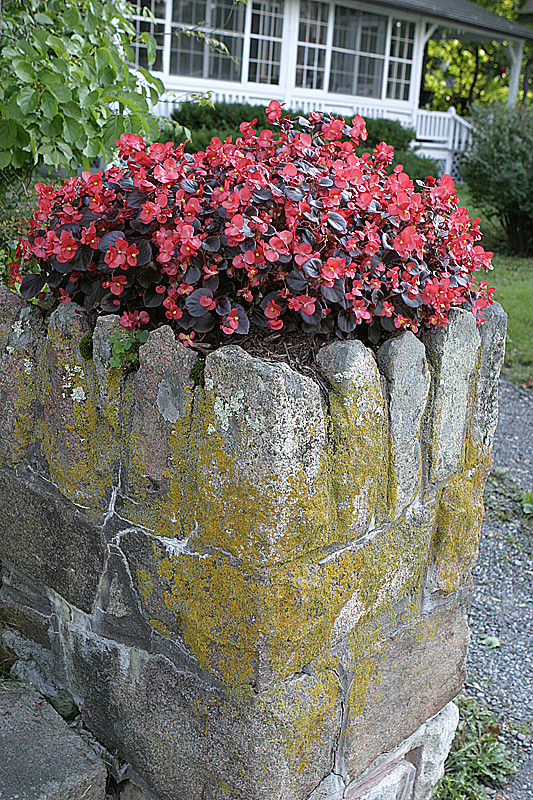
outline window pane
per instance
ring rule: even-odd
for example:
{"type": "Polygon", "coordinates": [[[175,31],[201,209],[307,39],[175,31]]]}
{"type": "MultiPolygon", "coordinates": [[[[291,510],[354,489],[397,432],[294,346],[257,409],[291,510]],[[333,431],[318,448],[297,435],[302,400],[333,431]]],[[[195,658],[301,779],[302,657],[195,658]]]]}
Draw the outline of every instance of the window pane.
{"type": "Polygon", "coordinates": [[[388,17],[381,15],[357,11],[337,4],[335,8],[332,55],[329,88],[331,92],[357,95],[367,97],[381,97],[383,73],[387,43],[388,17]]]}
{"type": "Polygon", "coordinates": [[[296,86],[304,88],[319,89],[323,89],[324,79],[325,49],[320,49],[312,47],[298,46],[297,63],[296,86]]]}
{"type": "Polygon", "coordinates": [[[250,50],[248,80],[252,82],[271,84],[279,84],[281,53],[281,42],[283,31],[284,0],[253,0],[252,7],[250,50]]]}
{"type": "Polygon", "coordinates": [[[359,57],[359,68],[357,78],[356,94],[365,97],[379,97],[381,94],[381,89],[383,70],[383,60],[364,56],[359,57]]]}
{"type": "Polygon", "coordinates": [[[252,39],[250,45],[249,77],[249,81],[253,82],[269,84],[279,84],[279,72],[281,53],[281,43],[268,40],[252,39]]]}
{"type": "MultiPolygon", "coordinates": [[[[131,21],[135,27],[138,37],[141,33],[147,32],[154,36],[156,43],[156,55],[155,62],[149,68],[155,71],[162,71],[163,67],[164,29],[164,24],[153,23],[148,20],[143,20],[135,19],[131,21]]],[[[143,43],[133,43],[132,47],[134,54],[134,65],[137,67],[148,68],[148,59],[147,50],[143,43]]]]}
{"type": "Polygon", "coordinates": [[[329,91],[332,92],[347,94],[354,94],[355,54],[334,52],[332,54],[329,91]]]}
{"type": "Polygon", "coordinates": [[[328,21],[328,14],[329,8],[327,3],[317,2],[314,0],[301,0],[300,5],[299,43],[306,43],[326,45],[328,21]]]}
{"type": "Polygon", "coordinates": [[[358,45],[359,19],[360,14],[352,9],[342,6],[335,6],[335,14],[333,40],[333,47],[355,51],[358,45]]]}
{"type": "Polygon", "coordinates": [[[362,13],[360,18],[361,30],[361,38],[359,48],[361,52],[383,55],[385,54],[387,25],[388,21],[386,17],[362,13]]]}
{"type": "Polygon", "coordinates": [[[187,25],[199,25],[207,22],[207,15],[206,0],[174,0],[173,5],[173,13],[172,17],[174,22],[176,22],[187,25]]]}
{"type": "Polygon", "coordinates": [[[239,81],[241,77],[241,70],[242,48],[243,42],[242,38],[216,34],[216,39],[227,47],[230,56],[210,50],[208,55],[209,63],[208,78],[221,79],[233,81],[239,81]]]}
{"type": "Polygon", "coordinates": [[[245,11],[245,7],[244,3],[239,1],[234,3],[229,0],[225,2],[220,2],[212,3],[210,25],[215,31],[212,37],[217,38],[217,31],[220,30],[242,33],[244,32],[245,11]]]}
{"type": "Polygon", "coordinates": [[[282,36],[284,5],[283,0],[276,2],[276,0],[254,0],[252,7],[252,13],[251,30],[252,34],[268,37],[281,38],[282,36]]]}
{"type": "Polygon", "coordinates": [[[393,19],[389,69],[387,79],[387,97],[391,99],[408,100],[409,96],[415,29],[415,23],[393,19]]]}
{"type": "MultiPolygon", "coordinates": [[[[244,3],[240,2],[233,4],[232,0],[173,0],[173,21],[171,46],[170,73],[175,74],[232,81],[240,81],[243,43],[244,25],[246,9],[244,3]],[[207,46],[201,38],[195,36],[191,28],[196,28],[198,32],[216,40],[225,46],[228,52],[219,52],[207,46]],[[177,24],[185,26],[192,35],[187,35],[187,30],[181,31],[177,24]]],[[[150,0],[155,3],[160,0],[150,0]]]]}
{"type": "Polygon", "coordinates": [[[391,57],[412,60],[415,29],[415,24],[411,22],[407,22],[398,20],[393,20],[392,28],[391,51],[391,57]]]}
{"type": "Polygon", "coordinates": [[[188,36],[182,33],[178,37],[173,30],[171,41],[170,72],[173,74],[197,77],[203,77],[204,51],[205,47],[203,42],[192,36],[188,36]]]}

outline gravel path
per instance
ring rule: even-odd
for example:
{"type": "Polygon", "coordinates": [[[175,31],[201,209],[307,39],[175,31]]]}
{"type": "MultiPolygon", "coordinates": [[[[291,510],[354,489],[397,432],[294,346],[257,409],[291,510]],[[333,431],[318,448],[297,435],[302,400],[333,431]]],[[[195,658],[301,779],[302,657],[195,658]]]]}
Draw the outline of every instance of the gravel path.
{"type": "Polygon", "coordinates": [[[500,413],[493,454],[493,471],[485,493],[486,514],[483,526],[479,557],[473,572],[473,596],[470,617],[472,636],[469,654],[467,691],[498,714],[502,723],[503,735],[519,763],[518,773],[504,792],[495,795],[502,800],[533,800],[533,518],[522,516],[519,502],[521,490],[533,488],[533,393],[502,380],[500,388],[500,413]],[[496,637],[487,643],[481,641],[487,637],[496,637]]]}

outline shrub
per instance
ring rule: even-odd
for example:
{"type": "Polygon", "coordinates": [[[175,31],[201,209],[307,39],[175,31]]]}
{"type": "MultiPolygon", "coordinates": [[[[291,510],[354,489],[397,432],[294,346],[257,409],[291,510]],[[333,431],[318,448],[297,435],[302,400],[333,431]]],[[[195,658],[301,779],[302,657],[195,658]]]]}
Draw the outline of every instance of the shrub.
{"type": "Polygon", "coordinates": [[[464,175],[475,201],[489,212],[494,210],[501,222],[513,252],[520,255],[533,255],[533,109],[529,107],[508,108],[500,104],[487,108],[474,107],[472,118],[474,126],[473,143],[467,154],[464,175]]]}
{"type": "Polygon", "coordinates": [[[118,143],[123,165],[69,179],[60,187],[36,185],[40,198],[29,237],[19,248],[25,262],[38,262],[41,274],[25,276],[20,293],[32,299],[48,285],[56,298],[75,301],[92,313],[119,313],[125,329],[147,328],[170,322],[185,345],[208,333],[213,343],[249,332],[250,325],[287,333],[294,329],[346,338],[357,336],[374,343],[402,329],[415,331],[446,324],[448,310],[455,306],[470,308],[477,314],[491,301],[487,282],[475,283],[475,271],[490,268],[489,255],[475,243],[481,233],[457,202],[452,177],[429,178],[418,189],[399,166],[389,176],[385,172],[393,157],[393,148],[381,142],[370,154],[358,158],[354,149],[366,133],[363,119],[356,115],[352,124],[314,112],[307,118],[283,118],[280,104],[273,100],[268,109],[268,120],[280,123],[277,137],[269,129],[258,134],[250,123],[241,123],[241,137],[233,144],[214,139],[205,152],[189,155],[171,143],[146,145],[139,135],[123,134],[118,143]]]}
{"type": "Polygon", "coordinates": [[[409,150],[411,143],[415,138],[415,129],[403,127],[399,121],[381,118],[373,119],[369,118],[365,120],[367,133],[366,147],[372,149],[380,143],[384,141],[394,147],[395,151],[404,151],[409,150]]]}

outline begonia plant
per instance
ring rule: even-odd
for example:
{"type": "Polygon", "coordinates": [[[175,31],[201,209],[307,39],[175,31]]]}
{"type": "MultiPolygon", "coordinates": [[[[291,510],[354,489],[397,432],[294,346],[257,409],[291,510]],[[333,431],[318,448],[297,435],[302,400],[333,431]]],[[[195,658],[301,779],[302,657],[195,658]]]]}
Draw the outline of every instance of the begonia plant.
{"type": "Polygon", "coordinates": [[[185,346],[217,333],[222,340],[234,340],[254,326],[285,332],[296,329],[346,338],[360,337],[374,343],[402,329],[415,331],[446,324],[450,307],[469,308],[480,318],[492,295],[486,281],[476,282],[477,271],[491,268],[490,255],[479,244],[479,227],[458,204],[452,177],[428,178],[416,187],[399,165],[387,176],[394,149],[383,142],[359,158],[354,149],[366,137],[365,122],[358,114],[349,125],[340,117],[313,112],[307,117],[284,117],[281,104],[272,100],[267,110],[268,121],[279,124],[279,134],[267,129],[257,133],[252,122],[241,123],[238,141],[213,139],[206,150],[192,155],[172,143],[147,145],[140,135],[124,133],[117,142],[121,165],[67,180],[60,186],[37,185],[39,200],[30,236],[18,246],[23,262],[37,261],[41,272],[24,277],[20,293],[31,299],[48,287],[58,299],[74,301],[95,314],[118,313],[124,329],[151,328],[169,322],[185,346]]]}

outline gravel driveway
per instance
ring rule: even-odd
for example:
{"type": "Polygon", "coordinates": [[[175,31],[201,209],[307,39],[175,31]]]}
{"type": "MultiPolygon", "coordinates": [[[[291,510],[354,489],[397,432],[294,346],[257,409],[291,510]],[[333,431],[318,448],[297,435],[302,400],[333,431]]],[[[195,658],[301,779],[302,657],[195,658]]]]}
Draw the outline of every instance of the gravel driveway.
{"type": "Polygon", "coordinates": [[[481,538],[479,558],[473,572],[473,596],[470,617],[472,636],[468,660],[467,693],[489,706],[498,714],[502,723],[504,737],[520,764],[518,773],[504,792],[496,795],[503,800],[533,800],[533,518],[522,515],[519,501],[521,490],[533,490],[533,391],[523,389],[502,379],[500,387],[499,421],[493,453],[493,470],[485,494],[486,513],[481,538]],[[483,645],[485,637],[496,637],[483,645]]]}

